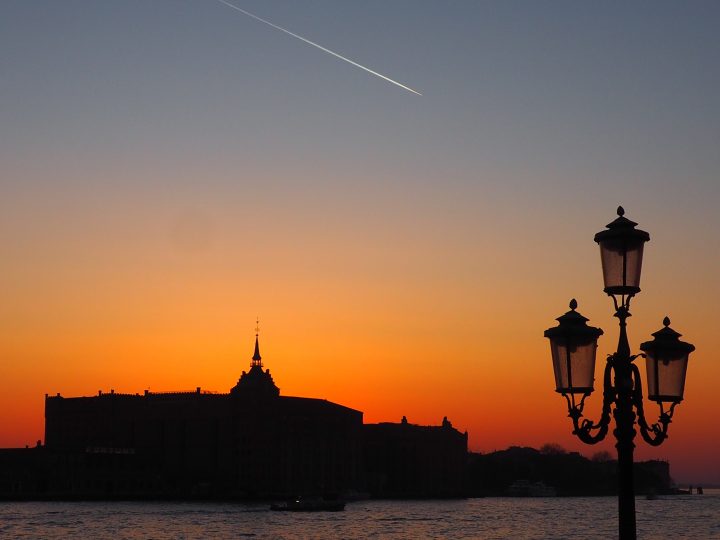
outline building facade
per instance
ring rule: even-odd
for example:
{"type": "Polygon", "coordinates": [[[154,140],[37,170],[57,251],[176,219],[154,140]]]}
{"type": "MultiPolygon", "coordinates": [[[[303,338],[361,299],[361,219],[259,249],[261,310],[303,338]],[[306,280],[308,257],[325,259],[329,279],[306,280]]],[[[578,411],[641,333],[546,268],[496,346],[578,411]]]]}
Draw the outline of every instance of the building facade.
{"type": "Polygon", "coordinates": [[[45,397],[45,443],[32,448],[0,450],[0,498],[182,498],[265,499],[285,498],[302,494],[327,495],[368,494],[383,497],[461,496],[467,450],[467,434],[460,434],[446,419],[441,426],[415,426],[406,422],[363,425],[363,412],[321,399],[283,396],[262,361],[257,335],[249,371],[243,372],[235,386],[226,394],[203,392],[199,387],[193,392],[126,394],[101,392],[91,397],[66,397],[59,395],[45,397]]]}
{"type": "Polygon", "coordinates": [[[467,459],[467,433],[459,433],[445,417],[440,426],[426,426],[410,424],[404,416],[400,423],[364,424],[363,444],[367,487],[371,496],[384,498],[441,497],[459,497],[464,495],[467,459]]]}
{"type": "Polygon", "coordinates": [[[361,459],[362,412],[321,399],[281,396],[269,370],[263,369],[257,338],[251,365],[227,395],[202,392],[170,393],[119,394],[112,392],[90,397],[66,398],[61,396],[45,397],[45,448],[53,453],[74,458],[61,469],[69,473],[56,480],[58,490],[74,493],[123,494],[147,493],[168,496],[274,497],[305,493],[341,493],[362,484],[361,459]]]}

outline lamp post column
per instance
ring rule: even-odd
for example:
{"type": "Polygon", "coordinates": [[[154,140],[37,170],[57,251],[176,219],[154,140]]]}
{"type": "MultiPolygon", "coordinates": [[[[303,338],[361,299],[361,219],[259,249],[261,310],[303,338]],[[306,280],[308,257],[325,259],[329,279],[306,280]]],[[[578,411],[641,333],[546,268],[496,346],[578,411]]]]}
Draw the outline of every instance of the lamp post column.
{"type": "Polygon", "coordinates": [[[620,540],[636,540],[635,504],[633,462],[634,444],[633,440],[636,434],[634,427],[636,416],[633,409],[633,383],[630,350],[626,330],[626,320],[630,315],[627,307],[623,306],[618,309],[616,314],[620,322],[620,333],[617,351],[612,360],[614,365],[614,384],[616,392],[616,406],[613,414],[616,422],[614,433],[617,441],[616,446],[618,454],[618,490],[619,536],[620,540]]]}
{"type": "Polygon", "coordinates": [[[623,405],[624,399],[620,398],[614,413],[616,424],[615,435],[617,439],[619,486],[618,508],[619,516],[619,534],[620,540],[636,540],[635,502],[633,470],[633,458],[634,446],[633,439],[636,433],[633,427],[635,415],[630,405],[623,405]]]}

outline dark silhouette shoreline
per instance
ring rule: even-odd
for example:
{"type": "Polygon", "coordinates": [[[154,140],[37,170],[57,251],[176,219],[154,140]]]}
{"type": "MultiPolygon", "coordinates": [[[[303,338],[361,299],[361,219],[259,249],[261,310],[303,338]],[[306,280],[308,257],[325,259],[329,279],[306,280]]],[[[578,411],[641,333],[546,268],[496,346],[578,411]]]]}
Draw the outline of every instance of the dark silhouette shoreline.
{"type": "MultiPolygon", "coordinates": [[[[550,448],[537,449],[525,447],[511,447],[505,450],[484,454],[469,453],[467,475],[468,496],[512,496],[508,489],[517,481],[526,481],[532,483],[541,483],[554,489],[556,496],[605,496],[618,495],[617,462],[608,455],[602,455],[595,459],[589,459],[576,452],[566,452],[555,445],[545,445],[550,448]]],[[[670,464],[666,461],[651,460],[635,463],[635,487],[637,495],[658,494],[679,494],[680,490],[674,487],[670,474],[670,464]]]]}
{"type": "MultiPolygon", "coordinates": [[[[404,483],[396,477],[391,488],[357,491],[335,494],[348,501],[368,499],[385,500],[421,500],[465,498],[522,496],[550,496],[565,497],[588,496],[613,496],[618,493],[615,460],[592,460],[574,452],[551,453],[527,447],[512,447],[505,450],[484,454],[468,452],[466,464],[461,473],[461,490],[448,493],[423,491],[416,483],[404,483]],[[518,485],[542,485],[552,489],[552,493],[514,490],[518,485]]],[[[173,492],[156,490],[125,492],[73,492],[54,489],[42,482],[49,463],[56,462],[60,456],[43,447],[24,449],[0,449],[0,501],[66,501],[89,502],[113,501],[180,502],[234,502],[244,504],[261,504],[286,499],[289,493],[280,491],[254,495],[245,493],[206,493],[178,490],[173,492]],[[20,478],[25,488],[12,490],[9,481],[15,479],[15,488],[20,478]]],[[[669,462],[652,460],[636,463],[636,488],[638,495],[672,495],[688,493],[675,487],[671,479],[669,462]]],[[[378,471],[365,459],[363,478],[372,477],[367,471],[378,471]]]]}
{"type": "MultiPolygon", "coordinates": [[[[257,336],[251,363],[228,393],[190,392],[123,394],[112,392],[85,397],[45,396],[45,442],[25,449],[0,449],[0,500],[78,500],[277,501],[299,496],[337,497],[349,501],[357,499],[442,499],[490,496],[544,496],[613,495],[617,493],[616,465],[607,454],[593,461],[550,444],[539,450],[517,447],[486,454],[467,452],[468,434],[459,432],[446,417],[436,426],[415,425],[403,417],[400,422],[364,423],[363,412],[321,399],[281,395],[268,369],[264,369],[257,336]]],[[[636,493],[673,494],[668,462],[650,461],[636,464],[636,493]]]]}

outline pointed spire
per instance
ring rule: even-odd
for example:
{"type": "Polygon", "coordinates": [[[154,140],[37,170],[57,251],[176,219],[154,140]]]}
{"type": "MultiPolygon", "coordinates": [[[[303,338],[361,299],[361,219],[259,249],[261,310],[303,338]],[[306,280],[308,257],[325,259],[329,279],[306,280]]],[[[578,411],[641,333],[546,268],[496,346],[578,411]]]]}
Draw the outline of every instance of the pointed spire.
{"type": "Polygon", "coordinates": [[[261,360],[261,356],[259,350],[259,346],[258,335],[256,334],[255,346],[254,353],[252,359],[254,362],[258,362],[261,360]]]}
{"type": "Polygon", "coordinates": [[[262,367],[260,351],[259,350],[259,317],[256,321],[256,334],[254,354],[252,358],[252,366],[256,365],[262,367]]]}
{"type": "Polygon", "coordinates": [[[239,398],[258,399],[262,400],[279,396],[279,388],[275,385],[269,369],[264,371],[259,348],[259,318],[256,322],[255,346],[250,369],[247,373],[243,372],[237,384],[231,389],[230,394],[239,398]]]}

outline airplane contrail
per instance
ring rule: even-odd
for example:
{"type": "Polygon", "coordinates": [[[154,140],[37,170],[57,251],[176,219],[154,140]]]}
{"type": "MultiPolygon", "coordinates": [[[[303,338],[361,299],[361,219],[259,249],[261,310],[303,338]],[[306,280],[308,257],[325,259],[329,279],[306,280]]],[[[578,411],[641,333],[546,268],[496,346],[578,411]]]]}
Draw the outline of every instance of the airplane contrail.
{"type": "Polygon", "coordinates": [[[270,22],[247,11],[242,9],[231,3],[224,0],[217,0],[222,4],[250,17],[285,33],[336,57],[368,72],[397,86],[417,95],[422,96],[419,92],[392,79],[368,68],[314,42],[270,22]]]}

